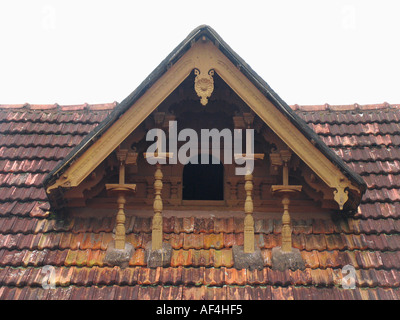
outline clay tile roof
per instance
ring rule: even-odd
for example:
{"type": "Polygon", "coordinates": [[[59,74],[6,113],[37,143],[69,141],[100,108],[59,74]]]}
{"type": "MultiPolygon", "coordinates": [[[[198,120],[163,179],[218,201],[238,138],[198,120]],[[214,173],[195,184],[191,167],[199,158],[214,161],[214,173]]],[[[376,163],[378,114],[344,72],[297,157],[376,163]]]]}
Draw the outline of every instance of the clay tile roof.
{"type": "Polygon", "coordinates": [[[264,262],[264,269],[251,271],[233,269],[232,245],[243,244],[243,226],[239,220],[232,218],[164,218],[164,240],[172,244],[173,252],[170,268],[147,269],[144,254],[145,244],[151,239],[150,218],[127,218],[127,239],[136,249],[126,269],[105,266],[104,260],[107,243],[112,239],[113,219],[76,218],[56,222],[49,213],[50,207],[43,189],[43,179],[71,149],[75,146],[116,107],[116,103],[107,104],[68,106],[0,105],[0,299],[270,299],[400,299],[400,153],[400,105],[381,104],[377,105],[319,106],[293,106],[292,108],[349,167],[363,177],[368,188],[354,217],[329,220],[313,219],[293,222],[293,245],[300,250],[306,266],[305,271],[282,271],[271,270],[271,251],[280,241],[280,221],[270,219],[256,220],[256,239],[260,246],[264,262]],[[341,288],[342,268],[349,264],[355,267],[357,279],[356,289],[348,290],[341,288]],[[44,276],[40,269],[47,264],[55,268],[56,289],[51,292],[40,287],[44,276]]]}

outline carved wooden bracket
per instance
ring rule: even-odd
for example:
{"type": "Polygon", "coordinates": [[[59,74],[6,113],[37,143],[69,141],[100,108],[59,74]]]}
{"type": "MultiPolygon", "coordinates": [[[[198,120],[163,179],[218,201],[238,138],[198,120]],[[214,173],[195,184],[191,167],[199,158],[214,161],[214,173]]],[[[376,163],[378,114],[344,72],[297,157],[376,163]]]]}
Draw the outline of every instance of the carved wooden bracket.
{"type": "Polygon", "coordinates": [[[347,202],[348,198],[348,191],[346,190],[345,189],[349,187],[348,183],[342,179],[338,179],[338,182],[336,187],[334,191],[333,190],[334,196],[334,200],[339,204],[340,210],[343,210],[344,204],[347,202]]]}

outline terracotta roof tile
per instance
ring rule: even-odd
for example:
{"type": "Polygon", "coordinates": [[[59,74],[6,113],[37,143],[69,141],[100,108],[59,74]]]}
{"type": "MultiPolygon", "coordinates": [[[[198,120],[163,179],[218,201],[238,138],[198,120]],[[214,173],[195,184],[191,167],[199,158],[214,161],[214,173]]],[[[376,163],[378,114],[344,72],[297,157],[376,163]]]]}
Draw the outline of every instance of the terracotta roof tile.
{"type": "Polygon", "coordinates": [[[161,268],[154,268],[156,269],[150,268],[140,268],[139,274],[138,277],[138,284],[141,285],[154,285],[158,284],[160,280],[161,268]]]}
{"type": "Polygon", "coordinates": [[[204,300],[205,298],[205,291],[208,289],[204,286],[199,286],[201,287],[183,287],[182,290],[182,296],[183,300],[204,300]]]}
{"type": "Polygon", "coordinates": [[[290,285],[292,280],[291,275],[289,270],[281,271],[274,270],[272,269],[268,269],[267,276],[268,274],[268,280],[273,286],[277,286],[286,287],[290,285]]]}
{"type": "Polygon", "coordinates": [[[231,247],[235,245],[242,246],[244,241],[244,233],[231,233],[229,234],[224,234],[224,239],[225,247],[231,247]]]}
{"type": "Polygon", "coordinates": [[[337,268],[342,267],[344,266],[343,261],[343,259],[339,259],[339,256],[340,252],[336,250],[332,251],[323,251],[317,252],[319,263],[321,268],[337,268]]]}
{"type": "Polygon", "coordinates": [[[211,248],[218,249],[222,249],[224,246],[224,234],[222,233],[217,234],[211,233],[213,234],[205,234],[204,237],[204,245],[203,245],[205,249],[209,249],[211,248]]]}
{"type": "Polygon", "coordinates": [[[242,287],[236,286],[227,286],[226,289],[226,296],[227,300],[248,300],[250,299],[249,290],[246,290],[246,287],[240,286],[242,287]]]}
{"type": "Polygon", "coordinates": [[[268,268],[264,268],[261,270],[257,269],[253,270],[246,270],[246,279],[248,284],[253,286],[257,286],[262,285],[271,284],[268,273],[269,269],[268,268]]]}
{"type": "Polygon", "coordinates": [[[166,287],[164,285],[161,289],[160,298],[162,300],[182,300],[183,298],[183,287],[181,286],[177,287],[173,286],[166,287]]]}
{"type": "Polygon", "coordinates": [[[249,299],[254,300],[271,300],[272,298],[271,286],[261,287],[258,286],[256,287],[247,286],[246,289],[247,290],[249,299]]]}
{"type": "Polygon", "coordinates": [[[376,260],[378,260],[375,264],[385,268],[388,269],[399,269],[400,263],[400,254],[398,251],[392,252],[380,252],[376,251],[374,252],[377,256],[376,260]]]}
{"type": "MultiPolygon", "coordinates": [[[[203,248],[204,238],[204,234],[185,233],[184,235],[183,233],[183,246],[178,247],[186,250],[189,249],[195,249],[199,250],[203,248]]],[[[174,249],[178,249],[176,248],[174,247],[174,249]]]]}
{"type": "MultiPolygon", "coordinates": [[[[272,250],[270,249],[261,249],[261,255],[264,261],[264,267],[271,267],[272,263],[272,250]]],[[[233,260],[232,258],[232,262],[231,266],[233,266],[233,260]]]]}
{"type": "Polygon", "coordinates": [[[338,135],[330,136],[321,136],[322,141],[328,146],[334,148],[345,147],[362,148],[366,147],[385,146],[400,146],[400,135],[396,135],[380,133],[376,135],[354,135],[350,134],[343,136],[336,136],[338,135]]]}
{"type": "Polygon", "coordinates": [[[240,270],[233,268],[226,268],[225,271],[225,283],[228,285],[237,285],[242,286],[246,284],[246,269],[240,269],[240,270]]]}
{"type": "Polygon", "coordinates": [[[313,269],[311,270],[312,284],[317,287],[330,287],[334,285],[334,278],[332,269],[328,268],[326,269],[313,269]]]}
{"type": "MultiPolygon", "coordinates": [[[[186,236],[182,233],[180,233],[174,234],[176,233],[173,233],[169,234],[164,234],[164,238],[166,242],[170,243],[173,248],[177,250],[183,248],[185,237],[186,236]]],[[[188,249],[193,247],[191,246],[185,246],[185,250],[187,247],[188,249]]],[[[188,245],[187,241],[186,244],[188,245]]]]}
{"type": "Polygon", "coordinates": [[[400,174],[400,163],[398,160],[378,161],[357,161],[353,160],[346,163],[349,168],[361,175],[365,175],[374,173],[375,174],[400,174]]]}
{"type": "Polygon", "coordinates": [[[300,252],[307,268],[315,269],[319,267],[319,264],[318,253],[316,250],[312,251],[304,251],[306,250],[300,252]]]}
{"type": "MultiPolygon", "coordinates": [[[[207,269],[203,268],[205,267],[200,267],[198,268],[183,268],[182,271],[182,283],[186,286],[198,286],[202,285],[206,283],[211,285],[221,285],[221,281],[217,282],[218,279],[213,278],[214,274],[213,272],[207,271],[205,270],[210,270],[215,268],[207,269]],[[215,284],[210,283],[215,282],[215,284]]],[[[217,269],[220,270],[222,269],[217,269]]]]}
{"type": "Polygon", "coordinates": [[[291,281],[291,285],[292,284],[296,286],[308,286],[312,285],[312,280],[311,269],[309,268],[304,269],[306,270],[301,270],[291,271],[290,269],[289,273],[291,281]]]}
{"type": "Polygon", "coordinates": [[[243,218],[228,218],[173,217],[165,218],[163,223],[164,239],[173,246],[172,267],[148,269],[144,257],[144,249],[151,237],[151,217],[128,217],[126,224],[128,240],[136,249],[127,269],[105,266],[103,262],[108,244],[113,238],[114,218],[74,218],[63,221],[48,219],[50,208],[42,188],[43,179],[69,151],[79,143],[81,139],[110,113],[115,104],[101,105],[83,105],[75,106],[41,105],[22,105],[0,108],[0,298],[43,299],[114,299],[314,299],[399,299],[400,267],[400,179],[400,108],[396,105],[298,106],[296,111],[349,166],[366,180],[368,190],[357,213],[354,218],[334,216],[332,220],[324,219],[292,220],[293,246],[299,249],[306,264],[306,270],[281,272],[271,269],[271,249],[281,244],[281,219],[255,219],[256,244],[260,247],[265,267],[261,270],[238,270],[233,268],[232,245],[243,245],[243,218]],[[341,288],[341,267],[352,264],[356,269],[358,289],[346,290],[341,288]],[[45,265],[55,266],[57,288],[50,293],[40,288],[43,275],[40,269],[45,265]]]}
{"type": "MultiPolygon", "coordinates": [[[[129,262],[129,265],[132,266],[144,266],[146,265],[145,258],[145,251],[146,250],[138,248],[140,249],[136,249],[129,262]]],[[[101,251],[99,252],[104,252],[104,256],[105,255],[105,251],[101,251]]]]}
{"type": "Polygon", "coordinates": [[[390,251],[396,251],[400,250],[400,235],[396,234],[392,234],[388,235],[384,235],[385,239],[387,243],[388,249],[390,251]]]}
{"type": "Polygon", "coordinates": [[[326,250],[327,246],[326,243],[325,236],[321,234],[313,234],[309,235],[305,235],[304,237],[305,241],[305,250],[309,251],[314,250],[316,250],[321,251],[326,250]]]}
{"type": "Polygon", "coordinates": [[[294,300],[293,290],[292,287],[271,287],[271,290],[272,300],[294,300]]]}
{"type": "Polygon", "coordinates": [[[166,285],[173,285],[175,286],[182,285],[183,281],[183,267],[180,266],[175,268],[173,267],[163,268],[160,277],[160,282],[166,285]]]}
{"type": "MultiPolygon", "coordinates": [[[[272,249],[274,247],[279,246],[281,242],[280,237],[279,235],[269,233],[271,234],[256,234],[255,239],[256,242],[259,247],[262,248],[272,249]]],[[[243,241],[244,241],[243,237],[241,236],[239,241],[236,242],[236,245],[243,245],[243,241]]],[[[299,236],[295,235],[292,237],[296,239],[294,240],[299,240],[299,236]]],[[[293,241],[295,247],[297,241],[293,241]]]]}
{"type": "Polygon", "coordinates": [[[204,283],[208,286],[221,286],[221,284],[225,283],[225,276],[230,274],[226,270],[226,268],[205,268],[204,271],[204,283]]]}
{"type": "Polygon", "coordinates": [[[326,236],[325,234],[325,239],[327,246],[327,250],[331,251],[332,250],[344,250],[346,246],[343,240],[343,237],[339,234],[327,234],[326,236]]]}
{"type": "Polygon", "coordinates": [[[140,270],[142,268],[138,267],[127,267],[129,268],[124,268],[120,270],[117,274],[116,283],[121,286],[129,286],[136,285],[138,282],[140,270]]]}

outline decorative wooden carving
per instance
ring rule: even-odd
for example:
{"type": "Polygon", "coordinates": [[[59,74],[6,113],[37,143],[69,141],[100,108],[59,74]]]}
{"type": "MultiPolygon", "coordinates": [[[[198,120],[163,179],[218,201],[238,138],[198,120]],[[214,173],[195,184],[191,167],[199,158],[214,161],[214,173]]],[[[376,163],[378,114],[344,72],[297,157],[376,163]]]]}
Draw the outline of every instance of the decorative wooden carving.
{"type": "Polygon", "coordinates": [[[87,177],[80,185],[65,192],[64,196],[68,201],[69,204],[74,205],[78,205],[85,206],[86,200],[92,196],[94,196],[100,192],[104,187],[104,183],[100,183],[103,178],[104,178],[105,174],[105,165],[103,161],[92,173],[92,174],[87,177]]]}
{"type": "Polygon", "coordinates": [[[197,94],[201,99],[200,101],[203,106],[207,105],[208,101],[208,99],[211,95],[214,89],[214,82],[213,78],[214,74],[214,70],[210,70],[207,72],[203,72],[206,70],[200,70],[196,68],[194,71],[195,75],[196,75],[194,88],[197,94]]]}
{"type": "Polygon", "coordinates": [[[345,180],[339,178],[338,181],[337,186],[335,191],[334,189],[334,200],[339,204],[340,210],[343,210],[343,207],[346,202],[347,202],[348,198],[348,191],[346,190],[345,189],[349,187],[345,180]]]}

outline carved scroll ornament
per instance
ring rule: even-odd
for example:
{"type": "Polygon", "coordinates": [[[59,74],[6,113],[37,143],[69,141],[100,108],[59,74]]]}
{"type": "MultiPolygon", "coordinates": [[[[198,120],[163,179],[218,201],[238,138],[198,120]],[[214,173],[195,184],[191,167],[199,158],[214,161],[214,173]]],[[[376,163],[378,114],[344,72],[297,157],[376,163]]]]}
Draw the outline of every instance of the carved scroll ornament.
{"type": "Polygon", "coordinates": [[[195,69],[194,72],[196,76],[195,80],[195,84],[194,87],[197,94],[201,99],[200,101],[203,106],[207,105],[208,101],[208,99],[211,95],[214,89],[214,79],[213,81],[214,70],[209,70],[207,74],[205,74],[198,69],[195,69]]]}

